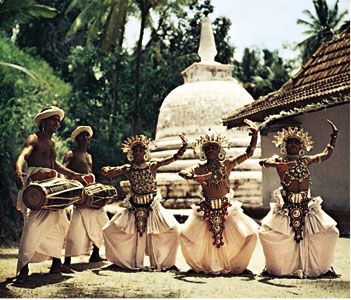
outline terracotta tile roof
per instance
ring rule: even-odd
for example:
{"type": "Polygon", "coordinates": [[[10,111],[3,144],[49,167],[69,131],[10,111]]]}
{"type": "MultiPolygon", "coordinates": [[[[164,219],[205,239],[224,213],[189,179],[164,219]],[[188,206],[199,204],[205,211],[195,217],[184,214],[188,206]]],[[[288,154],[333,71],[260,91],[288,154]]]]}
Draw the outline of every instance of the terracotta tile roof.
{"type": "MultiPolygon", "coordinates": [[[[227,117],[223,118],[223,123],[230,128],[243,125],[243,119],[248,118],[254,121],[261,122],[268,116],[281,113],[283,111],[293,110],[297,108],[301,108],[317,104],[326,99],[335,97],[342,98],[344,102],[349,101],[350,85],[350,36],[346,35],[342,37],[328,42],[323,43],[295,75],[278,90],[260,98],[256,101],[238,109],[230,113],[227,117]]],[[[330,105],[335,105],[332,100],[330,105]]]]}

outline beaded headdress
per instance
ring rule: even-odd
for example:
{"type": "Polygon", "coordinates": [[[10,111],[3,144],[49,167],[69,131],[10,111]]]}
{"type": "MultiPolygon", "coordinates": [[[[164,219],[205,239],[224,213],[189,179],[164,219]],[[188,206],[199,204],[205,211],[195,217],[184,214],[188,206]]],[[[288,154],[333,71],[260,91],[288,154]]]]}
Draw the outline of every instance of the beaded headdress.
{"type": "Polygon", "coordinates": [[[302,128],[294,127],[289,127],[285,129],[283,129],[280,131],[274,136],[275,140],[273,140],[274,145],[279,148],[284,148],[286,147],[286,143],[288,138],[295,138],[299,140],[302,144],[303,150],[307,151],[307,152],[311,150],[313,147],[313,143],[312,138],[309,133],[304,131],[302,128]]]}
{"type": "Polygon", "coordinates": [[[133,147],[137,144],[141,144],[148,150],[151,148],[152,144],[152,143],[151,139],[143,135],[137,135],[135,136],[129,137],[122,143],[122,147],[121,148],[123,153],[127,153],[131,151],[133,147]]]}
{"type": "Polygon", "coordinates": [[[220,135],[212,134],[208,134],[201,136],[196,140],[192,146],[192,149],[193,147],[195,154],[198,150],[199,152],[203,150],[203,146],[208,143],[214,143],[218,144],[220,148],[230,147],[230,141],[225,137],[220,135]]]}

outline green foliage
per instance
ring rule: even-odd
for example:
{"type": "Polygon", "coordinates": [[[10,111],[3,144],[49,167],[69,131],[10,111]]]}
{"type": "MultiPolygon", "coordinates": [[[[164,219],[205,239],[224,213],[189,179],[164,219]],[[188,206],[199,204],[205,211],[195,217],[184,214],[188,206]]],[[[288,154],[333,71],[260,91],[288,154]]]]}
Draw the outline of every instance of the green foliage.
{"type": "Polygon", "coordinates": [[[52,19],[32,19],[29,23],[20,25],[18,33],[16,37],[16,45],[17,45],[28,53],[35,55],[39,55],[47,61],[62,78],[66,78],[68,71],[67,62],[67,58],[70,53],[70,48],[78,45],[82,45],[85,43],[87,32],[83,30],[68,39],[66,36],[73,21],[77,14],[76,10],[66,14],[65,13],[69,0],[37,0],[37,2],[43,5],[49,5],[55,8],[58,12],[57,16],[52,19]]]}
{"type": "Polygon", "coordinates": [[[9,29],[17,24],[28,23],[31,19],[41,17],[49,18],[53,18],[57,15],[57,11],[53,8],[48,6],[42,5],[33,0],[2,0],[0,3],[0,29],[5,30],[9,29]]]}
{"type": "Polygon", "coordinates": [[[278,51],[270,51],[267,49],[259,50],[261,49],[253,49],[245,48],[241,62],[235,62],[234,77],[238,78],[243,84],[244,88],[251,94],[254,99],[256,99],[271,92],[279,89],[289,78],[289,74],[294,67],[292,62],[284,62],[282,58],[279,55],[278,51]]]}
{"type": "MultiPolygon", "coordinates": [[[[0,61],[5,61],[9,64],[13,64],[26,68],[30,73],[34,75],[34,79],[23,72],[16,69],[5,64],[0,64],[0,140],[1,144],[0,165],[3,174],[6,174],[0,182],[0,219],[2,224],[0,226],[0,244],[9,243],[17,240],[20,232],[18,215],[15,209],[15,200],[16,190],[14,182],[15,174],[15,162],[23,145],[24,139],[32,132],[36,130],[33,118],[42,108],[51,105],[57,105],[67,110],[70,90],[70,86],[66,84],[54,75],[52,69],[43,61],[32,57],[19,50],[6,38],[0,37],[0,61]]],[[[62,155],[65,150],[62,146],[58,154],[62,155]]],[[[64,141],[58,138],[58,142],[64,146],[64,141]]]]}
{"type": "Polygon", "coordinates": [[[329,40],[335,37],[339,29],[338,28],[346,15],[347,15],[347,11],[340,12],[338,6],[339,0],[336,0],[334,6],[330,8],[325,0],[313,0],[316,15],[313,15],[311,11],[307,10],[303,11],[304,15],[309,19],[308,21],[301,19],[297,19],[297,24],[303,25],[308,29],[303,33],[309,36],[305,40],[298,44],[298,47],[300,47],[303,61],[306,61],[308,57],[316,51],[323,41],[329,40]]]}
{"type": "Polygon", "coordinates": [[[69,59],[70,80],[72,84],[73,89],[71,106],[69,112],[71,114],[74,125],[85,124],[92,126],[94,133],[94,140],[91,146],[91,150],[94,160],[94,169],[98,171],[103,164],[114,164],[122,160],[119,146],[123,138],[130,133],[130,118],[132,111],[133,104],[132,100],[133,88],[132,90],[133,75],[131,72],[131,57],[125,52],[113,52],[106,55],[102,55],[98,48],[93,46],[86,46],[85,48],[77,47],[73,52],[69,59]]]}

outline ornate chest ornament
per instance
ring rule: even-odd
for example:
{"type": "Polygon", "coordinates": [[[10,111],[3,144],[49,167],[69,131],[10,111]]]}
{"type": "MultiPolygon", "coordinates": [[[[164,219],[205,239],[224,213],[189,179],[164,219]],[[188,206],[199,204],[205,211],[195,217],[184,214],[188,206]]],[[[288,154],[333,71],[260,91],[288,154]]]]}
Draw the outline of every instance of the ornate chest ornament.
{"type": "Polygon", "coordinates": [[[147,166],[140,168],[142,167],[133,166],[132,164],[130,178],[129,178],[133,194],[132,199],[133,204],[130,211],[133,211],[135,218],[135,223],[137,231],[141,237],[146,230],[147,220],[150,213],[152,200],[154,196],[157,186],[156,181],[151,171],[149,163],[145,165],[147,166]]]}
{"type": "Polygon", "coordinates": [[[212,171],[212,175],[206,180],[207,185],[217,187],[224,185],[228,186],[228,176],[227,171],[225,166],[223,165],[218,161],[211,161],[202,166],[207,173],[212,171]]]}
{"type": "Polygon", "coordinates": [[[151,171],[149,164],[147,164],[145,168],[137,168],[134,166],[131,167],[131,175],[129,180],[131,185],[131,188],[133,192],[133,194],[138,195],[147,194],[152,193],[156,191],[157,185],[156,181],[151,171]]]}
{"type": "Polygon", "coordinates": [[[208,224],[208,229],[212,232],[213,236],[212,235],[213,241],[213,245],[219,248],[224,245],[223,238],[223,232],[225,228],[224,223],[225,225],[225,218],[228,214],[227,208],[231,206],[226,197],[222,198],[214,199],[207,199],[199,203],[199,207],[196,211],[204,213],[203,218],[208,224]]]}
{"type": "MultiPolygon", "coordinates": [[[[285,186],[289,186],[292,182],[297,181],[300,183],[306,179],[308,179],[310,184],[311,184],[310,177],[310,173],[308,168],[306,159],[302,158],[301,158],[294,160],[295,164],[295,165],[285,172],[282,182],[285,186]]],[[[286,158],[283,159],[284,163],[290,161],[286,158]]]]}

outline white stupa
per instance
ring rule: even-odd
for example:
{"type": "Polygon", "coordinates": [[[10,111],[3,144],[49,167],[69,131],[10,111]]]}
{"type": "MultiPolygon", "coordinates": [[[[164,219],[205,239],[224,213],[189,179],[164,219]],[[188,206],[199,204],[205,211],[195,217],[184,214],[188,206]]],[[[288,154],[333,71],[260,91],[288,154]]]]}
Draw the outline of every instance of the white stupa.
{"type": "MultiPolygon", "coordinates": [[[[181,169],[193,166],[201,162],[195,156],[190,146],[199,136],[207,133],[210,128],[213,133],[220,133],[228,137],[232,143],[232,147],[227,152],[227,159],[243,153],[251,140],[247,130],[227,129],[222,123],[222,118],[231,111],[254,101],[250,94],[246,91],[238,81],[232,77],[233,66],[219,63],[214,60],[217,53],[211,23],[209,17],[204,17],[202,22],[200,43],[198,53],[202,61],[194,63],[182,72],[184,84],[172,90],[164,100],[160,109],[157,126],[155,141],[156,149],[151,153],[153,158],[162,158],[174,154],[181,145],[179,134],[183,134],[189,139],[189,148],[181,159],[159,169],[157,176],[158,185],[165,200],[163,206],[171,208],[187,208],[201,197],[201,187],[194,181],[186,181],[177,174],[181,169]]],[[[234,170],[230,176],[231,186],[234,190],[237,198],[245,204],[258,205],[262,204],[261,187],[262,175],[258,162],[261,152],[259,143],[254,156],[255,157],[248,160],[234,170]]]]}

